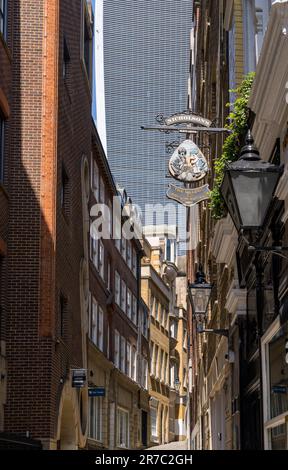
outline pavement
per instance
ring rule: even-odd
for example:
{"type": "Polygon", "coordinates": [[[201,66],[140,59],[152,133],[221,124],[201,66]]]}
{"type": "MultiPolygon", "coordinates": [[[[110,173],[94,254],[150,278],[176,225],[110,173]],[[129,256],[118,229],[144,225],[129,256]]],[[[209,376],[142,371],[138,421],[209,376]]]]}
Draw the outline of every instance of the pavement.
{"type": "Polygon", "coordinates": [[[167,444],[157,446],[146,449],[148,450],[178,450],[187,450],[188,446],[188,442],[186,439],[185,441],[181,441],[171,442],[167,444]]]}

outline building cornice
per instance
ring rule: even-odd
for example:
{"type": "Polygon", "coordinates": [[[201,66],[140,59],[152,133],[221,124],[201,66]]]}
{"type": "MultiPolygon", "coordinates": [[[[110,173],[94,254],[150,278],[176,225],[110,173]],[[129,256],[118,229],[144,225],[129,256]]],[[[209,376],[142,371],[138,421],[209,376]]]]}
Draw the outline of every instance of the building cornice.
{"type": "Polygon", "coordinates": [[[213,239],[211,247],[211,251],[215,258],[217,263],[224,263],[229,266],[231,264],[236,251],[237,243],[238,239],[236,230],[232,221],[231,217],[228,215],[226,218],[222,219],[217,222],[215,227],[213,239]]]}
{"type": "Polygon", "coordinates": [[[227,295],[226,301],[225,308],[228,312],[232,314],[231,325],[229,326],[233,326],[238,316],[247,314],[246,313],[247,291],[246,289],[241,289],[235,285],[235,281],[233,280],[227,295]]]}
{"type": "Polygon", "coordinates": [[[287,121],[288,113],[288,108],[286,100],[288,76],[288,1],[283,1],[274,3],[271,8],[270,17],[259,61],[257,66],[255,78],[249,102],[249,106],[256,116],[253,125],[253,136],[261,154],[261,158],[268,161],[275,145],[276,138],[280,135],[287,121]]]}
{"type": "Polygon", "coordinates": [[[167,298],[169,301],[171,296],[171,292],[164,282],[163,280],[154,269],[151,265],[142,265],[141,268],[141,279],[150,279],[158,288],[167,298]]]}

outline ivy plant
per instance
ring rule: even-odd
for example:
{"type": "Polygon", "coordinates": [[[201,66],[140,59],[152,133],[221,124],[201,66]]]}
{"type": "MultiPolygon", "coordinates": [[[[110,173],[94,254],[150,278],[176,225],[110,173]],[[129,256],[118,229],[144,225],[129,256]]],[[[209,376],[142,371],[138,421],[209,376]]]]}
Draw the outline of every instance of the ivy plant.
{"type": "Polygon", "coordinates": [[[226,215],[225,205],[220,190],[224,175],[224,171],[227,164],[238,159],[241,145],[241,139],[247,130],[248,114],[248,101],[255,75],[254,71],[245,76],[239,87],[229,91],[236,94],[236,99],[234,103],[227,103],[226,106],[232,109],[227,118],[227,122],[225,128],[229,129],[231,132],[227,137],[224,142],[222,150],[222,155],[216,159],[214,166],[215,171],[214,176],[213,188],[210,193],[210,202],[209,206],[212,212],[212,216],[215,220],[220,219],[226,215]]]}

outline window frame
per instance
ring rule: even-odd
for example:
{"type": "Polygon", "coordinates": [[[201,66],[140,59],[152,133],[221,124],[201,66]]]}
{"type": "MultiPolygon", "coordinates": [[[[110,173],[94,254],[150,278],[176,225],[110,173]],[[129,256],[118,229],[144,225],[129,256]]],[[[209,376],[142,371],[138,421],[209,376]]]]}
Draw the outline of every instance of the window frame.
{"type": "Polygon", "coordinates": [[[102,239],[100,239],[98,249],[99,247],[98,256],[98,270],[101,277],[104,281],[104,276],[105,258],[105,247],[102,239]]]}
{"type": "Polygon", "coordinates": [[[95,344],[97,347],[98,329],[98,303],[94,296],[92,294],[91,309],[91,334],[90,338],[94,345],[95,344]]]}
{"type": "Polygon", "coordinates": [[[126,312],[129,319],[132,319],[132,293],[130,289],[128,287],[127,289],[127,298],[126,305],[127,309],[126,312]]]}
{"type": "Polygon", "coordinates": [[[89,430],[88,433],[89,439],[102,443],[103,441],[103,434],[102,430],[103,424],[103,397],[89,397],[89,427],[88,425],[89,430]],[[91,414],[93,418],[93,434],[95,435],[91,435],[91,414]],[[96,413],[97,409],[99,413],[99,422],[96,413]],[[98,427],[98,423],[99,425],[99,429],[97,429],[98,427]]]}
{"type": "Polygon", "coordinates": [[[120,337],[120,369],[125,375],[126,369],[126,344],[127,342],[125,337],[121,336],[120,337]]]}
{"type": "Polygon", "coordinates": [[[117,447],[122,448],[128,449],[130,444],[130,421],[129,423],[130,417],[129,410],[125,410],[127,409],[121,407],[117,407],[117,447]],[[121,422],[120,424],[120,417],[121,416],[125,415],[125,419],[127,427],[125,431],[126,437],[124,445],[120,442],[121,438],[120,429],[121,422]]]}
{"type": "Polygon", "coordinates": [[[98,322],[97,341],[97,346],[103,353],[104,351],[104,310],[100,307],[102,306],[98,305],[98,322]]]}
{"type": "Polygon", "coordinates": [[[127,301],[127,288],[126,283],[124,279],[122,279],[121,282],[121,303],[120,308],[121,306],[122,311],[126,313],[127,301]]]}
{"type": "Polygon", "coordinates": [[[280,317],[279,315],[265,333],[261,339],[262,365],[262,376],[263,398],[263,408],[262,410],[263,414],[264,436],[264,450],[271,450],[271,443],[270,434],[273,428],[275,428],[284,424],[287,426],[288,416],[288,410],[285,412],[272,418],[271,417],[270,389],[270,375],[269,352],[269,345],[272,340],[278,332],[283,326],[280,322],[280,317]]]}
{"type": "Polygon", "coordinates": [[[6,41],[7,37],[7,12],[8,8],[7,4],[7,0],[2,0],[2,9],[0,4],[0,32],[5,41],[6,41]],[[3,26],[1,29],[1,22],[3,26]]]}
{"type": "Polygon", "coordinates": [[[132,314],[131,318],[133,323],[134,323],[136,327],[138,323],[138,319],[137,310],[138,304],[136,296],[133,293],[132,296],[132,314]]]}
{"type": "Polygon", "coordinates": [[[115,292],[115,302],[120,308],[121,300],[121,278],[119,273],[116,269],[115,271],[115,277],[114,275],[115,281],[114,279],[115,284],[114,288],[115,292]]]}
{"type": "Polygon", "coordinates": [[[114,364],[119,370],[120,368],[120,343],[121,343],[120,339],[121,337],[119,331],[115,329],[114,332],[114,364]]]}

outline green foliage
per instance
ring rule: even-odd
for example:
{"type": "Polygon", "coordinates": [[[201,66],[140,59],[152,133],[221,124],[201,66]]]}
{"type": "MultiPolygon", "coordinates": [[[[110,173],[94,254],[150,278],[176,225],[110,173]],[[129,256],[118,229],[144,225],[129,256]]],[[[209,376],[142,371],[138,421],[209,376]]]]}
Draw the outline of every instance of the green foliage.
{"type": "Polygon", "coordinates": [[[232,131],[225,140],[222,149],[222,154],[215,162],[214,166],[215,170],[214,185],[210,195],[211,200],[209,206],[212,212],[212,217],[215,219],[220,219],[226,215],[225,205],[220,190],[224,175],[224,171],[227,164],[238,159],[240,150],[240,145],[241,138],[245,133],[247,129],[248,111],[248,102],[255,74],[254,72],[250,72],[244,79],[239,88],[230,91],[238,96],[233,104],[229,103],[225,106],[230,107],[232,110],[227,118],[226,128],[232,131]]]}

